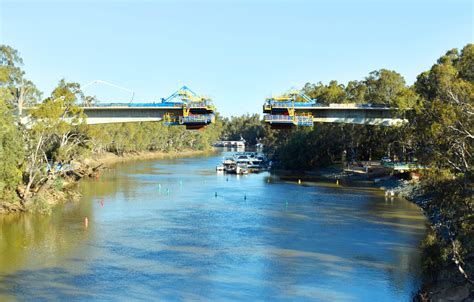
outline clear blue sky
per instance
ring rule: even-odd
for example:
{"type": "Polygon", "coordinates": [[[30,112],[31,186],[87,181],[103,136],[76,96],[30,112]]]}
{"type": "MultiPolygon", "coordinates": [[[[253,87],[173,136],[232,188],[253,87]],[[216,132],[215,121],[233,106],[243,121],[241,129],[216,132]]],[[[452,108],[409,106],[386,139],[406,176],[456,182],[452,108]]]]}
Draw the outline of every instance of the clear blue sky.
{"type": "MultiPolygon", "coordinates": [[[[300,1],[296,0],[278,1],[263,0],[231,1],[204,0],[198,1],[116,1],[108,0],[82,1],[0,0],[0,43],[10,45],[20,51],[28,77],[47,95],[61,78],[83,84],[98,78],[136,90],[136,100],[150,101],[165,97],[185,83],[195,91],[213,98],[220,112],[227,116],[245,113],[261,112],[261,106],[266,96],[283,92],[292,87],[301,87],[307,82],[327,82],[334,79],[344,83],[350,80],[362,79],[371,71],[382,68],[392,69],[401,73],[410,85],[421,71],[427,70],[446,50],[473,42],[473,1],[450,0],[354,1],[300,1]]],[[[128,100],[129,94],[98,85],[84,91],[107,101],[128,100]]]]}

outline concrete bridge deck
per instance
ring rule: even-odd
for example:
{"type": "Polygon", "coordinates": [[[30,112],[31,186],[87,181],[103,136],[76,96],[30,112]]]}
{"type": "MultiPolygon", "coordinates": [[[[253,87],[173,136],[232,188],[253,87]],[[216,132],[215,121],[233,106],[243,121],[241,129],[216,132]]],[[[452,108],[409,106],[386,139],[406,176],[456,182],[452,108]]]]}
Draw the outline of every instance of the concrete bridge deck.
{"type": "MultiPolygon", "coordinates": [[[[273,125],[286,125],[313,126],[314,123],[338,123],[361,124],[391,126],[405,122],[404,120],[398,117],[398,109],[387,107],[375,106],[368,104],[332,104],[325,106],[304,104],[295,104],[290,108],[281,104],[270,107],[264,106],[264,121],[273,125]],[[293,115],[288,114],[289,110],[293,110],[293,115]]],[[[138,104],[116,104],[82,107],[87,117],[86,124],[100,124],[162,121],[166,115],[178,116],[183,114],[183,108],[182,104],[144,103],[138,104]]],[[[32,108],[24,108],[26,115],[21,119],[26,122],[28,120],[27,113],[32,108]]],[[[203,108],[191,108],[191,110],[202,110],[204,114],[207,109],[203,108]]]]}
{"type": "Polygon", "coordinates": [[[280,125],[311,126],[315,123],[337,123],[360,124],[392,126],[405,122],[405,120],[399,117],[399,113],[397,108],[367,104],[333,104],[325,105],[301,103],[296,103],[292,104],[288,102],[283,103],[265,104],[263,110],[265,114],[264,121],[272,125],[280,125]]]}
{"type": "Polygon", "coordinates": [[[86,124],[99,124],[118,123],[141,122],[151,122],[162,121],[165,114],[172,114],[179,115],[182,111],[182,107],[172,106],[163,107],[155,106],[112,106],[108,107],[102,106],[95,106],[93,107],[83,107],[84,112],[87,116],[86,124]]]}

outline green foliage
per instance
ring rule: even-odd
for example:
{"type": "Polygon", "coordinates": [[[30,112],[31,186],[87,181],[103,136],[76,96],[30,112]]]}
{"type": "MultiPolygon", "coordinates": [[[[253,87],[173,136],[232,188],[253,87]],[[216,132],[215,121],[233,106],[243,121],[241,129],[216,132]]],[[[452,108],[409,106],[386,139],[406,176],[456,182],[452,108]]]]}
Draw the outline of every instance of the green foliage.
{"type": "Polygon", "coordinates": [[[281,147],[277,148],[274,154],[274,159],[281,168],[293,170],[305,170],[328,165],[341,159],[342,151],[341,136],[334,136],[335,140],[328,140],[327,137],[335,132],[340,134],[338,127],[333,125],[326,125],[322,127],[318,127],[313,130],[307,129],[298,129],[293,131],[288,140],[281,147]]]}
{"type": "Polygon", "coordinates": [[[471,67],[474,63],[474,45],[468,44],[462,51],[460,55],[456,49],[446,52],[430,70],[419,75],[415,84],[415,90],[421,97],[420,103],[411,119],[412,136],[416,138],[418,156],[424,163],[441,169],[444,168],[452,170],[458,173],[466,173],[472,170],[472,164],[474,117],[474,84],[471,67]]]}
{"type": "Polygon", "coordinates": [[[345,103],[349,101],[346,96],[345,87],[343,84],[339,84],[337,81],[333,80],[327,85],[325,85],[320,82],[316,84],[312,84],[308,83],[304,86],[302,90],[305,94],[314,99],[317,99],[317,102],[321,104],[340,103],[345,103]]]}
{"type": "Polygon", "coordinates": [[[246,114],[241,116],[228,118],[224,118],[223,123],[222,139],[227,140],[240,140],[242,137],[248,144],[253,145],[257,144],[264,136],[266,132],[265,128],[267,127],[264,123],[260,118],[259,114],[248,115],[250,114],[246,114]]]}
{"type": "Polygon", "coordinates": [[[9,46],[5,45],[0,45],[0,83],[5,85],[12,85],[19,84],[24,73],[18,66],[23,64],[23,60],[19,55],[18,51],[9,46]]]}
{"type": "Polygon", "coordinates": [[[56,178],[61,176],[64,172],[55,168],[59,164],[68,164],[75,160],[81,159],[82,154],[89,150],[88,133],[88,128],[85,123],[85,116],[78,104],[83,97],[79,84],[75,83],[68,83],[64,80],[61,80],[50,96],[37,106],[30,116],[31,122],[28,128],[24,130],[24,135],[26,143],[26,170],[23,177],[26,184],[25,194],[24,198],[28,199],[32,193],[38,191],[42,186],[51,184],[56,178]],[[51,170],[45,169],[48,165],[53,166],[51,170]]]}
{"type": "Polygon", "coordinates": [[[51,198],[50,194],[47,194],[43,192],[38,193],[40,194],[35,194],[29,201],[31,205],[31,209],[30,207],[29,210],[35,212],[47,215],[51,214],[52,210],[52,205],[47,200],[51,198]]]}
{"type": "Polygon", "coordinates": [[[23,169],[23,159],[24,153],[21,135],[13,121],[13,116],[11,111],[3,100],[0,99],[0,201],[5,201],[12,202],[17,200],[18,198],[15,192],[16,189],[21,180],[23,169]]]}
{"type": "Polygon", "coordinates": [[[422,242],[421,247],[423,252],[422,263],[422,267],[424,272],[429,275],[435,274],[435,273],[439,268],[442,262],[441,249],[436,233],[431,229],[426,238],[422,242]]]}
{"type": "Polygon", "coordinates": [[[346,87],[345,92],[347,96],[347,101],[350,103],[354,103],[358,104],[367,102],[366,101],[366,95],[368,92],[368,88],[363,81],[349,81],[346,87]]]}
{"type": "Polygon", "coordinates": [[[62,178],[60,177],[59,177],[55,179],[53,184],[53,188],[57,191],[61,191],[62,190],[64,186],[64,182],[62,178]]]}
{"type": "Polygon", "coordinates": [[[428,236],[423,245],[424,259],[424,269],[426,273],[430,274],[437,271],[441,267],[457,278],[463,276],[467,278],[474,276],[474,267],[471,263],[474,250],[474,200],[472,196],[472,176],[464,174],[463,175],[455,174],[446,169],[434,169],[427,172],[422,183],[425,196],[430,196],[430,202],[425,209],[429,213],[434,213],[436,220],[434,231],[428,236]]]}
{"type": "Polygon", "coordinates": [[[160,122],[127,123],[115,124],[93,125],[89,126],[89,135],[92,148],[94,152],[101,152],[108,151],[120,155],[131,152],[154,151],[168,152],[173,151],[196,150],[205,150],[209,149],[212,143],[220,137],[221,127],[221,123],[220,119],[216,119],[216,123],[200,130],[187,130],[183,127],[177,126],[167,126],[160,122]]]}
{"type": "MultiPolygon", "coordinates": [[[[281,167],[296,169],[311,169],[316,167],[327,166],[341,160],[352,161],[377,159],[387,155],[400,160],[408,160],[411,156],[412,142],[406,130],[406,125],[396,128],[366,125],[347,125],[317,124],[312,131],[302,130],[295,131],[285,140],[265,139],[265,144],[267,149],[281,167]]],[[[401,75],[393,71],[382,69],[371,73],[362,81],[351,81],[345,86],[332,80],[327,86],[321,83],[313,84],[307,83],[303,88],[303,92],[321,104],[340,103],[366,103],[381,104],[399,108],[401,117],[406,117],[412,108],[418,104],[419,98],[414,90],[406,86],[405,81],[401,75]]]]}
{"type": "Polygon", "coordinates": [[[416,105],[417,97],[413,90],[406,86],[404,78],[399,74],[393,71],[382,69],[370,73],[363,81],[350,81],[346,86],[334,80],[325,85],[320,82],[316,84],[307,83],[303,88],[303,92],[321,104],[340,103],[364,103],[381,104],[395,107],[403,109],[411,108],[416,105]]]}
{"type": "Polygon", "coordinates": [[[364,83],[367,88],[367,92],[365,98],[365,103],[382,104],[399,108],[407,108],[412,107],[415,103],[416,97],[406,85],[403,77],[399,74],[397,72],[384,69],[371,72],[364,82],[364,83]]]}
{"type": "Polygon", "coordinates": [[[23,63],[22,59],[19,55],[18,51],[9,46],[4,45],[0,45],[0,99],[1,99],[12,107],[23,106],[36,103],[40,98],[41,94],[34,84],[24,77],[25,73],[20,67],[23,63]]]}

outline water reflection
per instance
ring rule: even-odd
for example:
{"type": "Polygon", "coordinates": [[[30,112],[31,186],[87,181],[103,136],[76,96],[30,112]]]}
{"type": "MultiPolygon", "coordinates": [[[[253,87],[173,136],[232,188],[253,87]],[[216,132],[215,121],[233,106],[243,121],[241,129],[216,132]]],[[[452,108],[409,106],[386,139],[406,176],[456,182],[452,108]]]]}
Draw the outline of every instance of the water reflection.
{"type": "Polygon", "coordinates": [[[34,297],[47,299],[104,300],[130,299],[249,300],[313,300],[328,301],[407,300],[418,285],[419,271],[419,251],[417,247],[425,232],[425,220],[416,207],[400,199],[386,200],[378,191],[366,188],[351,188],[323,183],[305,183],[301,185],[271,177],[266,173],[241,177],[216,175],[213,170],[221,156],[173,159],[120,165],[109,171],[100,179],[83,182],[80,187],[84,195],[82,202],[69,204],[56,210],[51,217],[14,216],[1,219],[0,244],[0,299],[30,299],[34,297]],[[89,217],[89,228],[85,230],[82,221],[85,216],[89,217]]]}

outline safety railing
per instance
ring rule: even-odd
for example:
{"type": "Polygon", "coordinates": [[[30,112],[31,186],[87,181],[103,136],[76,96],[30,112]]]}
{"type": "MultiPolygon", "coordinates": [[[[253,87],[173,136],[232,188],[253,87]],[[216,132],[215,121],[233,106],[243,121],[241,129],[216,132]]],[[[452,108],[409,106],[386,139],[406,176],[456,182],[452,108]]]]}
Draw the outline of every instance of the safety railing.
{"type": "Polygon", "coordinates": [[[271,101],[270,104],[271,107],[276,108],[284,108],[293,107],[293,103],[291,102],[285,102],[271,101]]]}
{"type": "Polygon", "coordinates": [[[268,115],[264,115],[264,121],[267,122],[293,122],[293,117],[288,115],[274,115],[266,114],[268,115]]]}
{"type": "Polygon", "coordinates": [[[292,123],[299,126],[313,126],[314,124],[313,117],[310,115],[305,116],[297,115],[293,116],[289,115],[274,115],[266,114],[268,115],[264,115],[264,120],[265,122],[276,123],[286,123],[284,124],[292,123]]]}
{"type": "Polygon", "coordinates": [[[282,101],[267,101],[264,106],[270,109],[271,108],[283,108],[302,107],[313,107],[322,106],[313,102],[302,102],[282,101]]]}
{"type": "Polygon", "coordinates": [[[171,107],[175,107],[179,108],[183,106],[183,104],[181,103],[132,103],[128,105],[130,106],[128,107],[163,107],[167,108],[171,107]]]}
{"type": "Polygon", "coordinates": [[[211,114],[207,115],[199,115],[181,116],[179,118],[179,122],[180,124],[195,123],[212,123],[214,116],[211,114]]]}
{"type": "Polygon", "coordinates": [[[98,103],[94,104],[86,105],[86,107],[98,107],[102,108],[111,107],[166,107],[164,108],[174,107],[179,108],[183,106],[183,104],[181,103],[98,103]]]}
{"type": "Polygon", "coordinates": [[[314,124],[313,117],[311,116],[295,116],[294,119],[296,125],[301,126],[313,126],[314,124]]]}
{"type": "Polygon", "coordinates": [[[191,108],[202,108],[213,107],[213,104],[211,102],[207,101],[203,101],[201,102],[189,102],[188,105],[191,108]]]}

